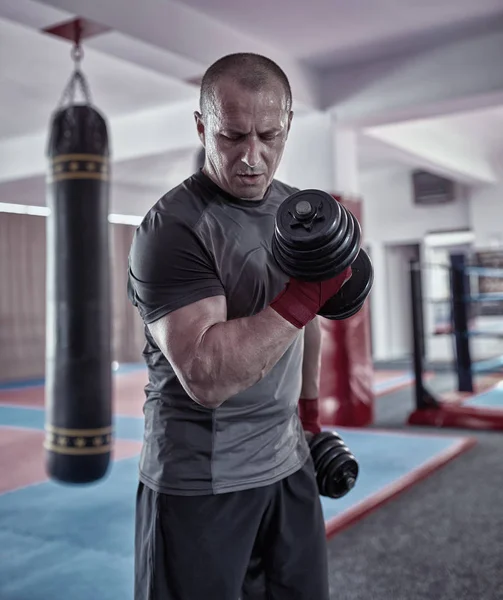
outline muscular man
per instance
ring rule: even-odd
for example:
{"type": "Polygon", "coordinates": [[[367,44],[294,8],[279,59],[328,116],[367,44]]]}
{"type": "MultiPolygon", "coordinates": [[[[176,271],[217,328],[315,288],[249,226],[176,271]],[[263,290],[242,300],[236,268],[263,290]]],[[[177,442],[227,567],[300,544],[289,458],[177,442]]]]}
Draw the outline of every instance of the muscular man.
{"type": "Polygon", "coordinates": [[[350,272],[323,284],[306,284],[289,279],[276,265],[270,249],[278,204],[296,190],[274,179],[292,123],[291,92],[287,76],[272,60],[254,54],[236,54],[222,58],[208,69],[201,84],[200,111],[195,113],[196,130],[205,149],[205,167],[166,194],[151,208],[136,233],[130,253],[129,294],[145,323],[146,344],[144,353],[149,375],[144,409],[145,428],[136,505],[135,600],[233,600],[258,597],[254,590],[256,565],[260,565],[268,600],[329,600],[324,521],[305,432],[318,432],[317,407],[320,336],[316,313],[324,302],[340,289],[350,272]]]}

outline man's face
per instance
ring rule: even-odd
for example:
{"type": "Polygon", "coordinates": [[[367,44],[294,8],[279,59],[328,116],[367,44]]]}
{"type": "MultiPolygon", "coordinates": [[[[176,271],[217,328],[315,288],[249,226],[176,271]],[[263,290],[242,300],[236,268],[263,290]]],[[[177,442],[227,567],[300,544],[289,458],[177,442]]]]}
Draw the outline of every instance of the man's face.
{"type": "Polygon", "coordinates": [[[251,91],[244,88],[229,78],[223,78],[218,84],[212,109],[202,116],[195,112],[196,122],[199,136],[205,148],[206,160],[204,171],[223,189],[238,198],[253,200],[262,199],[275,174],[282,156],[287,138],[293,113],[287,111],[286,96],[283,88],[280,83],[273,80],[259,91],[251,91]]]}

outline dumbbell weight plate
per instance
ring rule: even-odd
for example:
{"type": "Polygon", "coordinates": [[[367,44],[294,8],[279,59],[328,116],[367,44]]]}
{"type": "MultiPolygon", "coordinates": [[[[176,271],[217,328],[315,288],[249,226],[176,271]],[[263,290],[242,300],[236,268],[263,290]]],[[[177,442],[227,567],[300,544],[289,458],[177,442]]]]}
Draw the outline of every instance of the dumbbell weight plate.
{"type": "MultiPolygon", "coordinates": [[[[288,259],[297,260],[297,256],[302,260],[314,261],[325,257],[341,245],[341,241],[348,228],[354,226],[349,221],[351,213],[340,206],[340,212],[339,222],[335,237],[327,237],[323,244],[307,248],[303,246],[299,247],[291,236],[289,231],[280,225],[285,216],[281,214],[285,209],[280,205],[277,218],[275,234],[272,239],[277,245],[281,253],[288,259]]],[[[284,202],[289,203],[289,198],[284,202]]],[[[304,236],[307,240],[310,236],[304,236]]],[[[294,229],[293,234],[297,233],[294,229]]]]}
{"type": "Polygon", "coordinates": [[[286,245],[301,249],[319,248],[326,245],[337,233],[340,225],[343,206],[328,194],[319,190],[303,190],[293,194],[281,203],[276,214],[276,223],[275,236],[286,245]]]}
{"type": "Polygon", "coordinates": [[[329,497],[336,498],[342,497],[348,493],[353,486],[358,474],[358,464],[341,437],[331,432],[322,432],[313,438],[310,445],[311,454],[315,468],[318,487],[321,494],[329,497]],[[352,486],[350,480],[354,480],[352,486]]]}
{"type": "Polygon", "coordinates": [[[319,491],[323,495],[325,495],[325,485],[326,471],[324,468],[324,463],[323,458],[330,455],[334,449],[333,444],[339,442],[338,438],[330,435],[318,441],[316,447],[311,449],[311,455],[314,463],[315,473],[319,491]]]}
{"type": "Polygon", "coordinates": [[[340,455],[347,454],[351,454],[341,437],[331,432],[322,432],[314,437],[310,446],[311,455],[313,459],[314,465],[317,472],[323,472],[329,463],[340,455]]]}
{"type": "MultiPolygon", "coordinates": [[[[336,472],[347,462],[353,458],[348,447],[347,447],[341,439],[338,445],[333,445],[334,442],[331,443],[327,442],[326,447],[319,450],[319,452],[316,463],[317,473],[320,479],[321,486],[326,489],[327,478],[332,481],[336,472]]],[[[345,470],[340,470],[341,475],[345,470]]]]}
{"type": "Polygon", "coordinates": [[[341,223],[348,222],[344,226],[344,235],[335,246],[331,240],[323,247],[305,250],[293,249],[285,245],[274,235],[272,243],[272,251],[276,261],[286,274],[297,279],[307,281],[323,281],[335,277],[353,263],[360,249],[361,233],[360,225],[352,213],[344,211],[341,223]]]}
{"type": "Polygon", "coordinates": [[[322,431],[314,436],[311,440],[309,445],[311,454],[316,453],[316,450],[321,443],[328,439],[332,439],[336,436],[339,440],[340,437],[331,432],[327,431],[322,431]]]}
{"type": "Polygon", "coordinates": [[[330,466],[323,484],[326,495],[331,498],[341,498],[352,490],[356,482],[359,471],[358,464],[354,458],[355,457],[345,457],[344,461],[340,465],[336,464],[330,466]],[[336,478],[334,473],[338,473],[340,476],[336,478]]]}
{"type": "Polygon", "coordinates": [[[372,264],[368,255],[362,248],[351,265],[352,273],[351,277],[336,295],[331,298],[323,305],[318,313],[321,316],[333,320],[342,320],[354,315],[361,309],[373,285],[373,269],[372,264]]]}

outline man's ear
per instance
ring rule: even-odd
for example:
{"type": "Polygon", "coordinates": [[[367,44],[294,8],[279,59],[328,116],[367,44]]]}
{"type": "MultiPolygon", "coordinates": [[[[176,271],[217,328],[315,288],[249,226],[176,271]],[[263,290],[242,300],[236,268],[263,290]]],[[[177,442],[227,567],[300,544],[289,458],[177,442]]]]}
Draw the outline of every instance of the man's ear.
{"type": "Polygon", "coordinates": [[[293,117],[293,111],[290,111],[289,114],[288,118],[288,122],[287,133],[289,133],[291,125],[291,124],[293,117]]]}
{"type": "Polygon", "coordinates": [[[197,133],[200,140],[203,146],[205,145],[205,128],[203,118],[201,114],[197,111],[195,111],[194,116],[196,124],[197,133]]]}

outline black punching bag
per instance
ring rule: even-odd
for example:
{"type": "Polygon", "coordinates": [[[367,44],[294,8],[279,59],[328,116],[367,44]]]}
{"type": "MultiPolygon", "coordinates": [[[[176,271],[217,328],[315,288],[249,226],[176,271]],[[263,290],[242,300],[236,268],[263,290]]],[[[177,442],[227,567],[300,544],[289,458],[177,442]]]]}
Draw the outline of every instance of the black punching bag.
{"type": "Polygon", "coordinates": [[[109,147],[106,121],[90,104],[77,104],[56,110],[51,120],[48,153],[49,157],[48,202],[50,214],[47,220],[46,422],[46,466],[49,477],[59,481],[70,483],[86,483],[98,480],[106,474],[110,459],[112,442],[111,367],[111,340],[108,211],[109,199],[109,147]]]}

